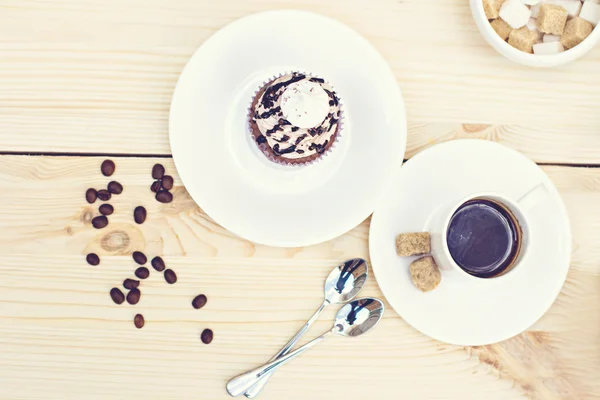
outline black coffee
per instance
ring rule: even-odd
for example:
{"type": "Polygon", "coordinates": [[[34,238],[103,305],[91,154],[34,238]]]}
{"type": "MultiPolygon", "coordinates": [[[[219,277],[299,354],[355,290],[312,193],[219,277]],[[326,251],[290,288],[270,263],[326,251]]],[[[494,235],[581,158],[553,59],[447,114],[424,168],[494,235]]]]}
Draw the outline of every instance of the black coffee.
{"type": "Polygon", "coordinates": [[[521,230],[515,218],[509,210],[501,204],[489,199],[474,199],[466,202],[455,212],[450,221],[447,233],[447,243],[451,256],[458,265],[469,274],[483,278],[489,278],[500,274],[513,264],[520,251],[521,230]]]}

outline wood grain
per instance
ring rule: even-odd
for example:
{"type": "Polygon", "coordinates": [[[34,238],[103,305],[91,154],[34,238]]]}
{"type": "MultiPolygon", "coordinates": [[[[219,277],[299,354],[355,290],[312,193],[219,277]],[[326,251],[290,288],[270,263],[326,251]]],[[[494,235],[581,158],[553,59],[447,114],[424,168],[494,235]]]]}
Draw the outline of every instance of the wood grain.
{"type": "MultiPolygon", "coordinates": [[[[109,179],[99,174],[100,157],[0,156],[0,399],[13,399],[228,398],[223,388],[228,378],[269,359],[319,306],[323,279],[335,264],[349,257],[368,257],[369,219],[339,238],[314,246],[295,249],[256,245],[227,232],[195,205],[180,182],[171,159],[116,157],[117,173],[109,179]],[[162,256],[180,279],[171,286],[155,271],[142,285],[142,299],[137,306],[112,304],[108,292],[136,269],[130,255],[135,249],[162,256]],[[116,207],[108,227],[99,231],[89,225],[100,203],[88,205],[83,196],[88,187],[102,188],[111,178],[122,182],[126,191],[109,202],[116,207]],[[157,203],[149,189],[153,163],[161,161],[175,178],[175,202],[165,205],[157,203]],[[132,219],[133,207],[144,204],[150,214],[146,223],[137,226],[132,219]],[[216,332],[212,345],[202,345],[198,335],[207,326],[216,332]],[[192,309],[190,300],[200,292],[209,296],[206,308],[192,309]],[[85,254],[96,251],[103,261],[95,268],[85,263],[85,254]],[[133,316],[140,311],[147,323],[141,331],[133,327],[133,316]]],[[[222,26],[251,13],[280,8],[310,10],[341,20],[362,34],[379,50],[391,66],[405,97],[409,121],[407,159],[433,143],[462,138],[494,140],[516,149],[542,164],[599,164],[599,50],[562,69],[536,70],[512,64],[493,51],[477,32],[466,1],[320,0],[0,0],[0,152],[148,154],[169,155],[167,120],[169,104],[178,75],[195,49],[222,26]]],[[[279,371],[260,398],[268,399],[333,398],[356,399],[599,399],[600,387],[600,169],[548,166],[543,168],[557,186],[568,208],[574,237],[572,264],[565,287],[548,313],[525,333],[499,344],[477,347],[452,346],[432,340],[407,325],[390,307],[378,329],[351,342],[334,337],[279,371]]],[[[328,329],[335,310],[330,308],[307,336],[307,340],[328,329]]],[[[362,293],[382,297],[373,278],[362,293]]]]}
{"type": "Polygon", "coordinates": [[[391,66],[405,97],[410,131],[409,148],[413,153],[429,142],[471,133],[462,129],[461,124],[501,125],[484,134],[524,152],[540,162],[597,163],[594,155],[600,153],[600,137],[595,131],[600,121],[597,106],[600,102],[598,65],[600,49],[595,49],[584,58],[563,68],[540,70],[512,64],[490,48],[479,34],[471,17],[468,2],[463,0],[423,0],[417,1],[371,0],[367,2],[356,0],[221,0],[217,1],[173,0],[0,0],[0,151],[45,152],[169,154],[167,123],[169,103],[179,74],[194,50],[216,31],[228,23],[251,13],[281,8],[314,11],[340,20],[364,35],[382,54],[391,66]]]}
{"type": "MultiPolygon", "coordinates": [[[[116,158],[117,172],[109,180],[98,172],[102,158],[0,156],[0,205],[0,383],[0,398],[94,399],[121,398],[172,398],[225,399],[224,383],[232,376],[265,361],[283,345],[320,303],[322,281],[334,265],[347,257],[367,257],[368,220],[342,237],[320,245],[296,249],[274,248],[252,244],[225,231],[193,204],[168,159],[116,158]],[[135,266],[129,255],[134,250],[143,250],[150,256],[161,254],[180,277],[176,285],[167,285],[158,272],[142,283],[142,299],[137,306],[112,304],[107,291],[133,273],[135,266]],[[116,211],[107,228],[95,231],[88,223],[98,204],[86,204],[84,194],[86,187],[100,187],[113,178],[123,183],[126,190],[112,201],[116,211]],[[175,202],[164,206],[155,202],[149,190],[151,166],[158,161],[175,177],[175,202]],[[144,204],[150,212],[146,223],[136,226],[130,214],[137,204],[144,204]],[[202,292],[210,299],[205,309],[193,310],[191,299],[202,292]],[[207,326],[216,332],[212,345],[202,345],[198,335],[207,326]],[[103,261],[95,268],[85,264],[86,252],[97,251],[103,261]],[[146,325],[141,331],[134,328],[132,318],[139,311],[145,316],[146,325]]],[[[260,398],[495,399],[594,399],[600,396],[600,273],[600,168],[543,167],[561,192],[569,212],[574,236],[573,261],[565,287],[549,312],[525,333],[499,344],[474,348],[447,345],[420,334],[389,309],[381,325],[369,335],[350,341],[334,337],[279,371],[260,398]]],[[[330,308],[310,332],[307,340],[328,328],[335,311],[330,308]]],[[[370,280],[363,294],[381,296],[374,279],[370,280]]]]}

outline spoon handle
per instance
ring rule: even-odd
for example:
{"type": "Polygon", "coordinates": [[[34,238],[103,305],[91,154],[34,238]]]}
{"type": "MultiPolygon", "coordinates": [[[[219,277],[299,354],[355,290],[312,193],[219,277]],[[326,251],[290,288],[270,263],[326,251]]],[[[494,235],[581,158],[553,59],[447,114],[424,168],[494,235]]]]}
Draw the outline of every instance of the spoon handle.
{"type": "MultiPolygon", "coordinates": [[[[288,342],[270,361],[271,362],[276,360],[281,357],[286,355],[290,351],[309,328],[317,319],[326,306],[330,304],[326,299],[313,315],[304,325],[288,342]]],[[[247,397],[251,399],[257,396],[266,384],[272,373],[266,373],[250,388],[243,394],[247,397]]]]}
{"type": "Polygon", "coordinates": [[[327,332],[286,355],[255,369],[232,378],[226,385],[226,389],[229,394],[234,397],[238,396],[244,393],[266,375],[273,372],[291,360],[323,340],[329,334],[333,332],[333,329],[327,332]]]}

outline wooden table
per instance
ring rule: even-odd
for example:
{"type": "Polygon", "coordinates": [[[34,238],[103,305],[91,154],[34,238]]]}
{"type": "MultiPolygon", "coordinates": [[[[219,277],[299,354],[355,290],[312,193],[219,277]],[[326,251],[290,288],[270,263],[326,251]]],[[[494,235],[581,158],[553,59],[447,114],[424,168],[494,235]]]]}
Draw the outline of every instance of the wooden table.
{"type": "MultiPolygon", "coordinates": [[[[277,8],[306,9],[337,18],[367,37],[391,65],[405,96],[409,121],[407,158],[433,143],[465,137],[492,140],[519,150],[543,166],[564,198],[571,219],[574,242],[572,264],[564,289],[548,313],[525,333],[501,343],[480,347],[459,347],[437,342],[414,330],[390,309],[378,329],[352,343],[332,339],[276,373],[261,399],[597,399],[600,395],[600,92],[600,48],[565,68],[537,71],[508,62],[486,45],[476,29],[466,0],[0,0],[0,285],[0,399],[92,399],[131,398],[226,399],[224,384],[228,378],[266,360],[286,342],[319,304],[323,279],[336,263],[350,257],[367,257],[368,220],[343,236],[319,245],[299,249],[259,246],[239,238],[220,227],[193,203],[179,180],[170,155],[167,126],[169,103],[178,76],[192,52],[220,27],[247,14],[277,8]],[[156,272],[145,282],[142,300],[137,306],[112,304],[107,292],[135,269],[130,252],[143,249],[150,256],[161,254],[180,279],[171,287],[156,272]],[[84,202],[85,189],[105,185],[108,180],[99,173],[100,162],[109,156],[118,166],[114,177],[125,185],[125,192],[112,201],[116,210],[107,229],[95,230],[89,224],[97,205],[84,202]],[[149,189],[151,166],[160,161],[175,178],[175,202],[165,205],[155,202],[149,189]],[[137,204],[146,205],[150,214],[145,225],[135,225],[130,215],[137,204]],[[193,310],[190,299],[202,292],[210,299],[205,309],[193,310]],[[198,334],[208,326],[216,333],[212,345],[202,345],[198,334]],[[103,257],[100,266],[90,267],[84,257],[93,250],[103,257]],[[131,320],[137,311],[146,316],[146,326],[138,331],[131,320]]],[[[330,326],[333,308],[311,330],[307,340],[330,326]]],[[[370,280],[363,294],[382,296],[374,279],[370,280]]]]}

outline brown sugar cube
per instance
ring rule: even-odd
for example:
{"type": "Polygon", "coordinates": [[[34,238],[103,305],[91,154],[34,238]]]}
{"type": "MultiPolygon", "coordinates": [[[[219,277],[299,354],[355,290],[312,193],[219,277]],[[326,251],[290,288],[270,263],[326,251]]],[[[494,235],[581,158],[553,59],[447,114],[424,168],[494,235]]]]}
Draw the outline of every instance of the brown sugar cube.
{"type": "Polygon", "coordinates": [[[506,41],[508,39],[509,35],[512,30],[512,27],[502,19],[500,18],[494,20],[490,23],[492,27],[501,38],[506,41]]]}
{"type": "Polygon", "coordinates": [[[569,49],[579,44],[591,33],[593,29],[593,25],[589,22],[579,17],[574,17],[567,22],[562,38],[561,36],[561,43],[565,48],[569,49]]]}
{"type": "Polygon", "coordinates": [[[486,17],[491,20],[491,19],[495,19],[499,17],[499,10],[502,4],[505,0],[482,0],[483,2],[483,6],[486,17]]]}
{"type": "Polygon", "coordinates": [[[529,53],[533,53],[533,45],[537,43],[538,35],[535,31],[530,31],[525,25],[524,27],[517,29],[511,31],[509,35],[508,42],[510,45],[522,51],[529,53]]]}
{"type": "Polygon", "coordinates": [[[425,256],[411,263],[410,268],[410,272],[411,278],[415,286],[420,290],[424,292],[430,291],[436,288],[441,281],[441,274],[432,256],[425,256]]]}
{"type": "Polygon", "coordinates": [[[568,13],[566,9],[560,6],[549,4],[542,4],[540,7],[539,14],[537,20],[537,27],[539,31],[550,34],[557,35],[562,35],[567,21],[568,13]]]}
{"type": "Polygon", "coordinates": [[[398,256],[412,256],[426,254],[430,252],[430,234],[427,232],[421,232],[417,233],[411,233],[401,234],[397,236],[396,241],[396,248],[398,256]]]}

